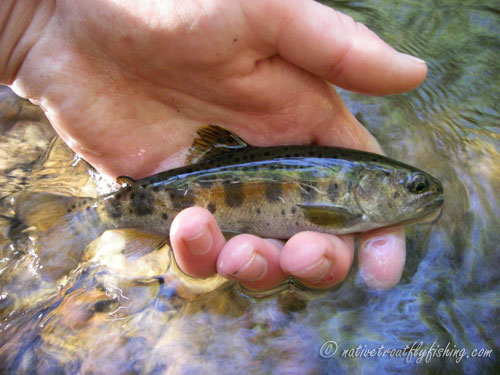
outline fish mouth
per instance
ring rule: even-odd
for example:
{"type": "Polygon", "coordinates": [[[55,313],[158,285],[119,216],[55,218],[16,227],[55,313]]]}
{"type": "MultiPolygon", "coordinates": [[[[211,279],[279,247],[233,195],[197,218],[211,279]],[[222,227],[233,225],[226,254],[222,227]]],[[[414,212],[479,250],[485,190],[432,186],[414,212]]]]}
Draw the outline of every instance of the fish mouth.
{"type": "Polygon", "coordinates": [[[435,209],[439,208],[443,205],[444,201],[444,197],[440,196],[425,204],[423,207],[424,210],[431,209],[435,209]]]}
{"type": "Polygon", "coordinates": [[[421,217],[420,222],[421,223],[430,224],[435,223],[439,220],[441,216],[443,211],[442,206],[444,202],[444,198],[442,197],[438,197],[440,198],[437,198],[433,201],[428,204],[425,209],[428,213],[421,217]]]}
{"type": "Polygon", "coordinates": [[[420,214],[416,217],[404,223],[407,224],[420,223],[434,223],[438,221],[441,216],[442,212],[442,206],[444,202],[444,197],[438,196],[425,204],[418,210],[420,214]]]}
{"type": "Polygon", "coordinates": [[[434,198],[429,201],[424,207],[423,210],[428,212],[428,214],[423,216],[422,221],[426,223],[434,223],[438,221],[441,216],[442,212],[442,208],[444,201],[444,190],[443,186],[439,180],[431,176],[432,180],[434,183],[431,195],[434,195],[434,198]]]}

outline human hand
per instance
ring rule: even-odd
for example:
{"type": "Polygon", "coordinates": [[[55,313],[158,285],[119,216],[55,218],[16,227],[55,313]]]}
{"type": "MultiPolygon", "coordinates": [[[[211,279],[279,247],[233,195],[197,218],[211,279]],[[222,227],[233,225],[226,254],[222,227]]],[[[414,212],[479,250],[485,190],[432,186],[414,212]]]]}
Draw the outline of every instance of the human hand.
{"type": "MultiPolygon", "coordinates": [[[[396,52],[365,27],[344,15],[310,0],[257,0],[253,1],[215,0],[202,2],[89,0],[84,2],[74,0],[37,2],[28,0],[24,2],[8,1],[1,4],[3,14],[10,14],[0,38],[0,50],[11,52],[0,56],[0,79],[21,95],[40,105],[58,133],[71,147],[99,170],[112,176],[125,175],[143,177],[183,164],[182,155],[191,143],[196,129],[208,123],[220,125],[236,133],[253,146],[314,143],[381,152],[378,142],[352,116],[328,81],[347,90],[371,94],[399,93],[414,88],[424,80],[427,68],[424,63],[396,52]]],[[[172,224],[171,241],[177,262],[184,271],[193,276],[208,276],[216,272],[256,289],[272,287],[291,274],[313,288],[329,287],[343,280],[351,266],[354,252],[353,236],[334,236],[308,232],[299,233],[284,243],[244,234],[225,242],[210,212],[194,207],[181,212],[172,224]]],[[[371,287],[388,288],[398,283],[404,265],[405,245],[403,228],[399,226],[362,234],[360,238],[359,264],[363,278],[371,287]]]]}

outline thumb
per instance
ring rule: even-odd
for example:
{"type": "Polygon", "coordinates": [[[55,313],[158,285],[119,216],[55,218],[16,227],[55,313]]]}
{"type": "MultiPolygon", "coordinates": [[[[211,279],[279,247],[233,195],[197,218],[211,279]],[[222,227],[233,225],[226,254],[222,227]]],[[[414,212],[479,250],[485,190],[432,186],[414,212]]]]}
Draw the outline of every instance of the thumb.
{"type": "Polygon", "coordinates": [[[260,36],[273,46],[283,58],[311,73],[347,90],[370,94],[387,94],[403,92],[415,88],[425,79],[427,68],[425,62],[417,58],[397,52],[364,25],[354,21],[351,17],[311,0],[261,1],[252,2],[253,17],[249,17],[260,24],[254,29],[259,30],[260,36]]]}

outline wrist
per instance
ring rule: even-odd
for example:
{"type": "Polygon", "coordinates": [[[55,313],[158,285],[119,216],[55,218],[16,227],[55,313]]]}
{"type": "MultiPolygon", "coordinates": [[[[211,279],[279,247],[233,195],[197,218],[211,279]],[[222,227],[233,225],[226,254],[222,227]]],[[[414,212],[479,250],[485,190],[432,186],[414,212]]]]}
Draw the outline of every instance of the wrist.
{"type": "Polygon", "coordinates": [[[0,0],[0,83],[8,85],[12,84],[24,61],[29,52],[42,34],[53,13],[55,5],[55,0],[0,0]]]}

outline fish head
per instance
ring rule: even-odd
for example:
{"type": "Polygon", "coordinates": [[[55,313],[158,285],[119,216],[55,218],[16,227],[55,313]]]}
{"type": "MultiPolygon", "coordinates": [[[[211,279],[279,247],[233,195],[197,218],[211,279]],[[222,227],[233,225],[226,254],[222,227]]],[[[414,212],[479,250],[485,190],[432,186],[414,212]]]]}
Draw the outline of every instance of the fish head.
{"type": "Polygon", "coordinates": [[[427,173],[407,165],[398,165],[394,166],[374,166],[362,169],[354,190],[355,198],[359,207],[368,220],[377,223],[380,227],[400,223],[410,223],[424,221],[432,216],[437,216],[444,201],[443,188],[439,180],[427,173]]]}

